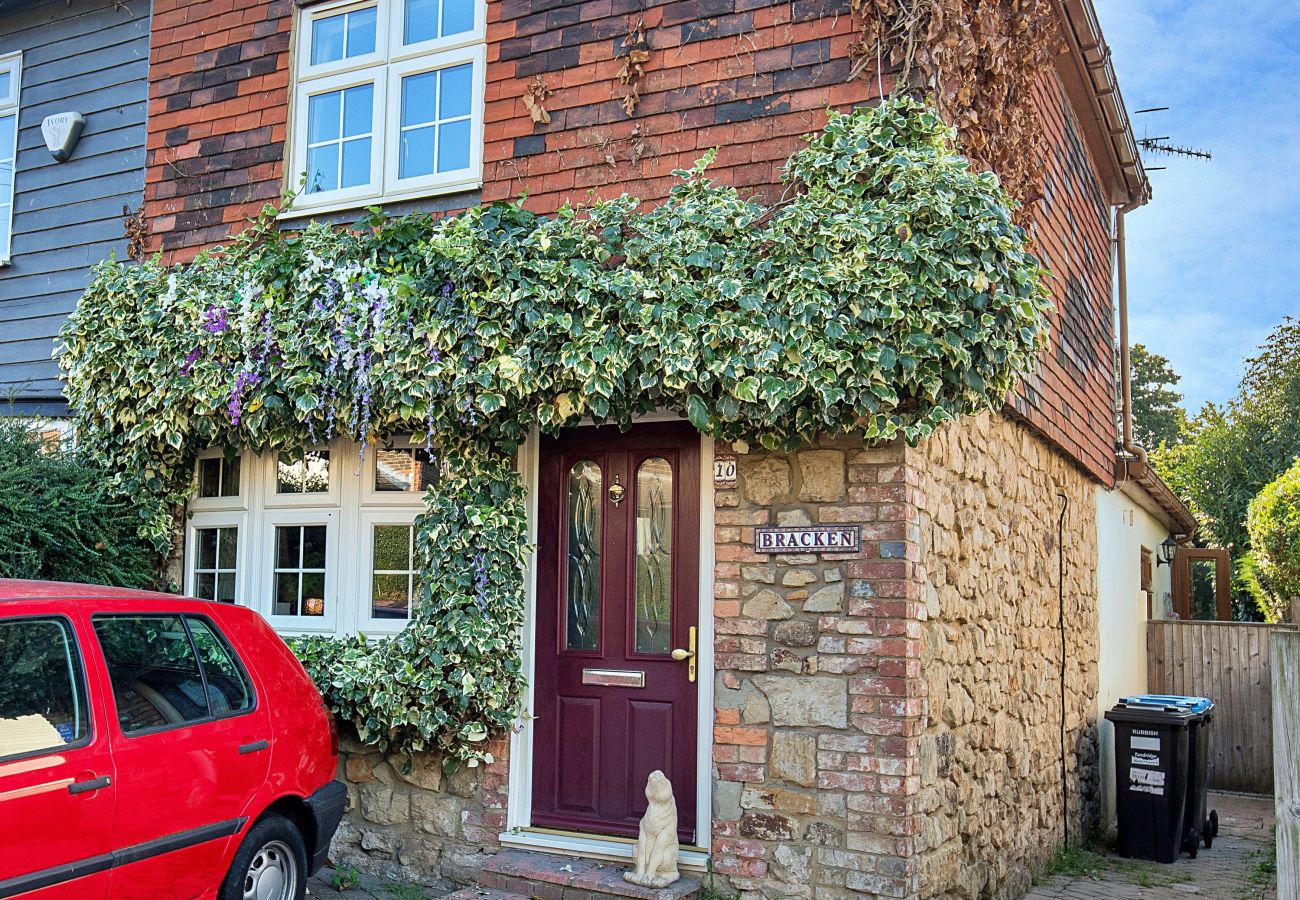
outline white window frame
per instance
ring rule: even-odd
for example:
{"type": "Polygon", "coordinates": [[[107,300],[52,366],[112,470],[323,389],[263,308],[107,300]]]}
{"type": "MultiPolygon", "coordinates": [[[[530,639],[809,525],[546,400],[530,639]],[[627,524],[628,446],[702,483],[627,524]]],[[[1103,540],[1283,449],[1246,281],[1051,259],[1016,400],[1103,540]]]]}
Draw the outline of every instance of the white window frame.
{"type": "Polygon", "coordinates": [[[10,89],[7,95],[0,96],[0,117],[14,116],[14,138],[12,146],[0,148],[0,158],[9,157],[12,161],[13,170],[6,211],[0,214],[7,219],[6,238],[0,245],[0,267],[8,265],[12,257],[14,209],[16,198],[17,163],[17,152],[20,124],[20,110],[22,63],[22,51],[0,56],[0,70],[10,74],[10,89]]]}
{"type": "Polygon", "coordinates": [[[247,580],[248,568],[245,562],[248,554],[247,541],[248,536],[247,517],[243,511],[230,510],[226,511],[195,512],[188,518],[185,539],[184,593],[190,596],[196,596],[198,557],[197,531],[218,528],[236,528],[237,548],[235,570],[235,605],[247,605],[245,601],[249,598],[247,580]]]}
{"type": "MultiPolygon", "coordinates": [[[[197,495],[202,461],[224,457],[224,450],[217,448],[201,451],[195,462],[193,492],[189,506],[193,513],[230,510],[244,510],[248,508],[248,484],[250,471],[259,461],[248,452],[240,452],[234,455],[239,459],[240,471],[240,488],[236,495],[202,498],[197,495]]],[[[224,483],[224,472],[222,478],[224,483]]]]}
{"type": "Polygon", "coordinates": [[[291,634],[323,633],[332,634],[339,631],[339,598],[340,569],[344,566],[339,551],[340,514],[337,509],[300,509],[268,511],[261,516],[260,560],[257,581],[261,588],[254,604],[266,619],[276,630],[291,634]],[[324,584],[325,609],[323,616],[283,615],[275,614],[276,550],[276,534],[279,527],[309,527],[321,525],[326,526],[326,562],[324,584]]]}
{"type": "Polygon", "coordinates": [[[375,128],[372,138],[371,181],[365,185],[311,194],[299,193],[285,218],[356,208],[368,201],[389,201],[449,193],[481,186],[486,72],[486,0],[474,0],[474,27],[468,31],[407,46],[401,44],[405,0],[340,0],[296,10],[291,121],[286,188],[297,193],[302,188],[302,173],[306,171],[308,105],[310,96],[373,82],[375,128]],[[399,179],[401,77],[465,63],[473,65],[471,106],[469,167],[452,172],[399,179]],[[315,21],[372,6],[377,7],[375,52],[330,63],[311,65],[311,36],[315,21]]]}
{"type": "MultiPolygon", "coordinates": [[[[362,551],[360,555],[363,565],[358,574],[359,589],[358,629],[366,634],[381,633],[395,634],[404,629],[409,620],[377,618],[373,616],[373,594],[374,552],[373,529],[378,525],[412,526],[421,510],[405,511],[390,509],[386,510],[363,510],[360,514],[362,551]]],[[[412,578],[410,609],[413,614],[417,602],[418,584],[418,569],[415,551],[415,537],[413,533],[411,550],[412,578]]]]}

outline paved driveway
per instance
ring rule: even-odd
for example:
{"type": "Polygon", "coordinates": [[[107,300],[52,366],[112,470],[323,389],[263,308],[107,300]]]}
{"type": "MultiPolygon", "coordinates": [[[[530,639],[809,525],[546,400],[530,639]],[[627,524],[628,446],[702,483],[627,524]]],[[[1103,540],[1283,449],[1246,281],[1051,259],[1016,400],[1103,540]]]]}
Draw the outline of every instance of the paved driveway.
{"type": "Polygon", "coordinates": [[[1273,798],[1210,792],[1209,806],[1218,810],[1221,830],[1211,849],[1201,849],[1195,861],[1184,855],[1171,865],[1128,860],[1113,855],[1080,854],[1075,858],[1074,874],[1061,874],[1034,888],[1025,900],[1117,900],[1203,897],[1218,900],[1277,900],[1272,874],[1264,870],[1272,856],[1267,850],[1273,845],[1273,798]]]}

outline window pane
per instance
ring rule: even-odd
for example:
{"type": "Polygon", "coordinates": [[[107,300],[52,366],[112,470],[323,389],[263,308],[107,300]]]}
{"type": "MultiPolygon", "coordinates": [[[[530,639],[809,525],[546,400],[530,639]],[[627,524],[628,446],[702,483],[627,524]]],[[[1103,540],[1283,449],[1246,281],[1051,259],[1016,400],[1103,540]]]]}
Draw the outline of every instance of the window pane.
{"type": "Polygon", "coordinates": [[[233,527],[219,528],[218,567],[225,569],[235,569],[237,564],[238,536],[237,528],[233,527]]]}
{"type": "Polygon", "coordinates": [[[673,474],[669,463],[660,457],[646,459],[638,468],[636,478],[637,505],[636,516],[636,610],[635,646],[636,652],[665,653],[671,650],[672,576],[672,522],[673,474]]]}
{"type": "Polygon", "coordinates": [[[1217,620],[1217,592],[1216,573],[1217,562],[1212,559],[1191,559],[1190,563],[1191,581],[1192,618],[1200,620],[1217,620]]]}
{"type": "Polygon", "coordinates": [[[277,493],[321,493],[329,491],[329,469],[330,455],[328,450],[314,450],[306,452],[300,456],[288,453],[280,453],[278,460],[277,493]]]}
{"type": "Polygon", "coordinates": [[[218,529],[205,528],[196,530],[197,556],[197,569],[214,569],[217,564],[218,529]]]}
{"type": "Polygon", "coordinates": [[[274,612],[277,615],[297,615],[298,604],[299,575],[295,572],[276,574],[276,582],[274,612]]]}
{"type": "Polygon", "coordinates": [[[345,15],[337,15],[328,17],[315,19],[312,24],[312,41],[311,64],[316,65],[343,59],[344,49],[345,15]]]}
{"type": "Polygon", "coordinates": [[[405,7],[404,44],[412,44],[438,37],[439,0],[406,0],[405,7]]]}
{"type": "Polygon", "coordinates": [[[403,525],[378,525],[374,527],[373,541],[374,571],[410,571],[410,556],[411,526],[403,525]]]}
{"type": "Polygon", "coordinates": [[[323,573],[305,573],[302,577],[302,616],[322,616],[324,612],[324,581],[325,577],[323,573]]]}
{"type": "Polygon", "coordinates": [[[236,594],[235,589],[236,577],[236,573],[232,572],[224,572],[216,575],[216,591],[213,599],[223,602],[232,603],[236,602],[236,594]]]}
{"type": "MultiPolygon", "coordinates": [[[[16,114],[0,116],[0,160],[13,160],[15,152],[15,138],[16,114]]],[[[4,91],[0,91],[1,96],[4,91]]]]}
{"type": "Polygon", "coordinates": [[[326,540],[327,530],[325,525],[303,526],[303,554],[302,569],[322,569],[326,567],[326,540]]]}
{"type": "Polygon", "coordinates": [[[441,71],[438,115],[441,120],[470,115],[472,94],[472,65],[466,64],[446,69],[441,71]]]}
{"type": "Polygon", "coordinates": [[[343,158],[341,186],[345,188],[368,184],[370,180],[371,156],[371,139],[367,137],[362,139],[347,141],[343,143],[343,158]]]}
{"type": "Polygon", "coordinates": [[[328,144],[319,147],[308,149],[305,193],[314,193],[338,189],[338,174],[339,144],[328,144]]]}
{"type": "Polygon", "coordinates": [[[373,618],[392,619],[409,619],[409,596],[410,576],[406,574],[375,574],[373,583],[372,614],[373,618]]]}
{"type": "Polygon", "coordinates": [[[404,492],[418,490],[425,491],[435,483],[436,467],[431,455],[424,449],[413,450],[407,449],[380,449],[376,455],[375,490],[379,492],[404,492]]]}
{"type": "Polygon", "coordinates": [[[337,140],[340,136],[340,110],[343,92],[336,91],[316,95],[309,97],[308,118],[308,144],[314,144],[326,141],[337,140]]]}
{"type": "Polygon", "coordinates": [[[569,474],[568,499],[568,574],[566,614],[567,648],[577,650],[595,650],[598,645],[600,617],[601,519],[601,471],[594,462],[583,460],[574,465],[569,474]]]}
{"type": "Polygon", "coordinates": [[[474,22],[474,0],[444,0],[441,32],[444,36],[457,34],[472,30],[474,22]]]}
{"type": "Polygon", "coordinates": [[[462,120],[454,123],[439,125],[438,172],[445,172],[468,168],[469,164],[470,132],[470,120],[462,120]]]}
{"type": "Polygon", "coordinates": [[[401,140],[401,152],[399,178],[407,178],[432,174],[434,170],[434,155],[435,125],[403,132],[401,140]]]}
{"type": "Polygon", "coordinates": [[[198,494],[199,498],[213,498],[221,495],[221,460],[217,458],[199,460],[199,485],[198,494]]]}
{"type": "Polygon", "coordinates": [[[300,565],[302,528],[298,526],[277,526],[276,531],[277,545],[276,560],[277,558],[276,568],[285,569],[298,569],[300,565]]]}
{"type": "Polygon", "coordinates": [[[343,137],[349,137],[371,133],[373,120],[373,100],[374,90],[373,85],[368,84],[347,89],[344,93],[343,137]]]}
{"type": "Polygon", "coordinates": [[[372,7],[348,14],[347,43],[346,54],[349,58],[368,54],[374,52],[376,36],[376,8],[372,7]]]}
{"type": "Polygon", "coordinates": [[[209,717],[209,710],[196,658],[180,618],[176,616],[115,616],[93,618],[94,628],[105,657],[116,703],[118,719],[124,732],[128,734],[148,729],[196,721],[209,717]]]}
{"type": "Polygon", "coordinates": [[[436,119],[436,104],[438,80],[438,71],[403,77],[402,82],[402,99],[401,122],[403,126],[417,125],[432,122],[436,119]]]}
{"type": "Polygon", "coordinates": [[[195,575],[194,590],[194,596],[203,599],[211,600],[216,599],[216,575],[210,572],[206,573],[199,573],[195,575]]]}
{"type": "Polygon", "coordinates": [[[10,71],[0,71],[0,97],[8,98],[12,87],[12,77],[10,71]]]}
{"type": "Polygon", "coordinates": [[[75,649],[75,640],[67,624],[57,619],[0,620],[0,758],[55,748],[81,740],[87,735],[87,713],[80,659],[75,649]]]}
{"type": "Polygon", "coordinates": [[[221,493],[222,497],[233,497],[238,496],[240,487],[241,461],[240,457],[236,456],[228,461],[222,460],[223,470],[221,493]]]}
{"type": "Polygon", "coordinates": [[[241,667],[234,661],[234,653],[224,638],[204,618],[186,617],[208,687],[208,698],[213,714],[219,716],[250,709],[253,701],[252,690],[241,667]]]}

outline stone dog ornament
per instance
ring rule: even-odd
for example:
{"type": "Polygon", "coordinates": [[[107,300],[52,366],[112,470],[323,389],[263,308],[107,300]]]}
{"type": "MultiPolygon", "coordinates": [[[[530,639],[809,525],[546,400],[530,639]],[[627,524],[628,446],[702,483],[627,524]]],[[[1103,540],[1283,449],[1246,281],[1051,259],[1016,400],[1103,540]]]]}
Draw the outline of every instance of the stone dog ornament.
{"type": "Polygon", "coordinates": [[[633,884],[654,888],[666,887],[680,879],[677,865],[679,846],[677,831],[678,817],[671,783],[661,771],[656,770],[649,775],[645,791],[648,807],[640,822],[638,839],[633,852],[634,871],[624,872],[624,879],[633,884]]]}

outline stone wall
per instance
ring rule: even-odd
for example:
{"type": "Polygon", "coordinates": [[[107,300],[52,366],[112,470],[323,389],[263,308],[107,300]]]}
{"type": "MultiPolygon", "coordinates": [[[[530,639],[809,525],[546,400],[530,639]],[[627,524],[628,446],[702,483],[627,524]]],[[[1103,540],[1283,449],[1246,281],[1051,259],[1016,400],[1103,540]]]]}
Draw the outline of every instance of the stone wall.
{"type": "Polygon", "coordinates": [[[914,897],[919,882],[914,798],[919,788],[916,755],[923,706],[920,655],[919,551],[915,526],[916,453],[897,445],[865,450],[860,438],[827,439],[789,454],[738,449],[738,487],[716,493],[714,814],[713,835],[714,871],[744,898],[834,898],[865,895],[914,897]],[[860,522],[863,550],[857,554],[768,556],[753,553],[754,526],[860,522]]]}
{"type": "Polygon", "coordinates": [[[1066,654],[1066,757],[1071,837],[1076,837],[1096,819],[1098,797],[1096,704],[1098,645],[1097,527],[1094,483],[1028,428],[1005,417],[984,414],[944,428],[924,444],[918,496],[921,560],[925,604],[921,664],[927,686],[928,714],[920,741],[919,850],[922,860],[922,896],[1014,897],[1028,887],[1031,873],[1062,841],[1060,750],[1060,636],[1058,630],[1058,524],[1063,495],[1069,500],[1064,521],[1066,654]]]}
{"type": "Polygon", "coordinates": [[[485,856],[498,850],[497,836],[504,829],[508,743],[504,738],[493,742],[494,763],[488,767],[463,768],[450,775],[443,774],[439,759],[431,755],[385,755],[345,734],[341,739],[339,777],[348,787],[348,811],[331,845],[330,859],[335,866],[350,866],[360,871],[403,881],[417,881],[444,888],[473,883],[485,856]]]}

